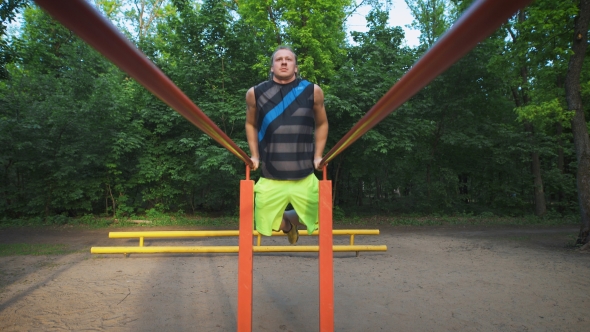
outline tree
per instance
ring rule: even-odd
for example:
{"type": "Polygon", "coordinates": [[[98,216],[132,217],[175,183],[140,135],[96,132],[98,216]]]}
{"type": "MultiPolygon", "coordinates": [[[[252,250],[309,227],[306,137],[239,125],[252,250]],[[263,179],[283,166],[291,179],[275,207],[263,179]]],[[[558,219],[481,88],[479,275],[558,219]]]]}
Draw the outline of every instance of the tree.
{"type": "Polygon", "coordinates": [[[425,45],[427,49],[432,46],[441,35],[448,30],[451,25],[451,18],[450,14],[454,4],[445,0],[405,0],[415,20],[409,25],[421,32],[419,39],[422,45],[425,45]]]}
{"type": "Polygon", "coordinates": [[[0,19],[2,22],[0,26],[0,79],[4,79],[7,78],[8,73],[5,67],[6,64],[12,61],[12,57],[14,56],[13,51],[9,46],[6,37],[7,24],[14,20],[17,14],[28,4],[29,0],[5,0],[0,5],[0,19]]]}
{"type": "MultiPolygon", "coordinates": [[[[521,9],[504,27],[510,37],[510,41],[507,42],[502,39],[495,39],[504,51],[492,59],[491,68],[498,71],[508,71],[506,78],[509,79],[505,83],[514,103],[515,109],[522,109],[528,107],[531,103],[530,68],[532,50],[528,47],[531,38],[526,38],[523,26],[527,20],[527,12],[521,9]]],[[[542,139],[542,134],[537,130],[532,122],[525,118],[523,122],[524,129],[527,134],[528,152],[530,156],[530,171],[532,179],[534,209],[536,216],[543,216],[546,212],[546,204],[541,163],[539,143],[542,139]]]]}
{"type": "Polygon", "coordinates": [[[566,96],[568,108],[575,112],[572,122],[572,130],[574,137],[574,142],[578,164],[576,177],[581,218],[581,225],[577,243],[584,244],[587,249],[590,242],[590,141],[588,131],[588,127],[582,102],[580,79],[581,74],[588,42],[588,30],[590,19],[590,0],[579,0],[579,12],[575,19],[575,23],[572,50],[565,82],[566,96]]]}
{"type": "MultiPolygon", "coordinates": [[[[140,45],[145,38],[154,32],[159,20],[161,20],[167,16],[172,14],[171,12],[173,7],[165,0],[129,0],[129,9],[124,12],[125,16],[134,28],[135,38],[140,45]]],[[[118,6],[107,3],[107,7],[103,5],[103,8],[115,8],[118,6]]]]}
{"type": "Polygon", "coordinates": [[[567,143],[572,140],[570,122],[573,112],[567,110],[564,85],[567,68],[568,51],[571,47],[570,33],[573,29],[573,18],[577,12],[576,4],[569,2],[560,2],[540,0],[529,6],[523,14],[526,18],[517,23],[518,39],[514,51],[518,54],[523,54],[527,64],[522,65],[529,77],[525,86],[528,99],[527,105],[515,108],[519,118],[528,126],[535,129],[534,136],[542,139],[535,149],[541,153],[544,166],[543,179],[545,196],[551,209],[563,213],[571,211],[570,203],[575,200],[570,189],[575,179],[575,165],[572,157],[575,152],[567,143]]]}
{"type": "MultiPolygon", "coordinates": [[[[523,12],[523,21],[516,16],[502,30],[483,42],[330,163],[329,174],[334,183],[334,204],[347,212],[371,213],[392,212],[528,214],[535,197],[535,187],[530,167],[532,152],[537,152],[548,211],[569,212],[576,203],[575,170],[579,188],[584,187],[588,136],[583,105],[590,97],[589,71],[581,65],[582,43],[571,38],[575,15],[586,13],[572,3],[538,0],[523,12]],[[527,122],[535,131],[524,130],[527,122]]],[[[3,219],[33,217],[55,222],[86,213],[123,216],[156,211],[190,212],[209,211],[235,213],[238,200],[238,179],[243,178],[244,164],[83,43],[74,34],[33,6],[25,10],[22,31],[5,42],[11,55],[4,64],[8,74],[0,83],[0,213],[3,219]]],[[[239,147],[247,148],[244,131],[246,90],[267,77],[269,56],[278,44],[289,43],[297,50],[303,75],[323,85],[331,128],[328,146],[335,143],[392,87],[425,49],[433,44],[470,1],[408,0],[416,15],[415,26],[423,32],[422,44],[414,49],[402,46],[402,28],[388,26],[388,0],[340,1],[314,0],[237,1],[233,0],[93,0],[102,13],[117,24],[239,147]],[[367,18],[369,32],[352,33],[353,42],[347,45],[342,24],[354,9],[353,2],[374,6],[367,18]]],[[[587,240],[587,191],[577,190],[583,214],[580,243],[587,240]]]]}
{"type": "MultiPolygon", "coordinates": [[[[330,121],[330,138],[328,145],[333,144],[348,131],[406,71],[414,59],[414,55],[409,49],[401,47],[404,32],[398,27],[387,27],[388,13],[377,6],[367,16],[369,31],[365,33],[353,32],[352,37],[356,45],[349,47],[348,59],[337,72],[331,86],[330,93],[326,95],[326,107],[330,121]]],[[[391,155],[410,147],[414,133],[414,127],[408,130],[404,130],[407,124],[400,121],[399,117],[390,117],[358,141],[337,158],[329,169],[334,183],[334,201],[341,206],[364,206],[364,196],[370,196],[375,204],[392,196],[396,183],[391,183],[391,155]],[[366,167],[369,160],[372,167],[366,167]]]]}
{"type": "Polygon", "coordinates": [[[1,208],[6,216],[44,215],[46,219],[55,214],[64,213],[70,215],[92,211],[92,203],[101,197],[102,158],[106,153],[100,137],[109,136],[108,109],[95,111],[91,105],[98,100],[109,98],[96,98],[101,91],[100,85],[113,67],[65,28],[36,7],[29,7],[24,12],[25,25],[15,47],[18,57],[8,67],[12,78],[2,85],[1,98],[3,105],[1,116],[2,136],[2,174],[6,190],[1,208]]]}
{"type": "Polygon", "coordinates": [[[346,11],[352,4],[352,0],[282,0],[272,1],[246,0],[239,2],[239,13],[253,29],[259,42],[252,46],[261,47],[261,54],[258,59],[257,69],[262,73],[268,74],[269,65],[268,60],[269,56],[276,47],[282,44],[290,44],[298,55],[298,62],[301,75],[311,81],[318,84],[327,84],[345,55],[344,46],[345,39],[344,22],[346,18],[346,11]]]}

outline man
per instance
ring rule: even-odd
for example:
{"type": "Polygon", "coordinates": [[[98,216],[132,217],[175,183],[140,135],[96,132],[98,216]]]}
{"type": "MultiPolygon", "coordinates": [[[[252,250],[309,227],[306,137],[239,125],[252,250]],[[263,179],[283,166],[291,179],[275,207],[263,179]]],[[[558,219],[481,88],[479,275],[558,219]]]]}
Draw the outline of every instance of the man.
{"type": "Polygon", "coordinates": [[[314,174],[314,168],[319,169],[328,133],[328,123],[324,103],[324,95],[320,87],[298,77],[297,56],[290,47],[280,46],[273,54],[271,58],[270,79],[248,90],[246,97],[247,108],[246,121],[246,133],[254,170],[261,168],[261,177],[255,187],[255,216],[256,228],[261,235],[271,236],[273,230],[281,230],[288,235],[289,242],[294,245],[298,239],[298,226],[305,225],[309,234],[318,228],[318,180],[314,174]],[[284,211],[290,202],[295,210],[284,211]]]}

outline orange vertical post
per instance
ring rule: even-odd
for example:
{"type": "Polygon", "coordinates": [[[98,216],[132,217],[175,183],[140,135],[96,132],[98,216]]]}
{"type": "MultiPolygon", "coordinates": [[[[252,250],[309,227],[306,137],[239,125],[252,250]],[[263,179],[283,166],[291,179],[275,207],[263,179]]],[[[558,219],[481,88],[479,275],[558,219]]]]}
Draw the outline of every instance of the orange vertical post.
{"type": "Polygon", "coordinates": [[[252,326],[253,283],[253,245],[254,195],[254,181],[250,180],[250,167],[246,165],[246,180],[240,181],[240,210],[238,270],[238,303],[237,332],[252,332],[252,326]]]}
{"type": "Polygon", "coordinates": [[[331,181],[327,181],[327,170],[325,165],[323,168],[323,179],[319,183],[319,308],[319,331],[322,332],[334,331],[334,286],[333,261],[332,208],[332,190],[331,181]]]}

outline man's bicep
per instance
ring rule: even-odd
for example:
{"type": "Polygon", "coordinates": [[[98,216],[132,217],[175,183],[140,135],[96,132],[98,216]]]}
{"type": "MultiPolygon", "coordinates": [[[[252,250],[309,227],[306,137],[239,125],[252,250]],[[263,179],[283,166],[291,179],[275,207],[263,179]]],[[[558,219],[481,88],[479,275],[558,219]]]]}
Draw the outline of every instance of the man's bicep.
{"type": "Polygon", "coordinates": [[[324,95],[322,90],[317,84],[314,88],[314,115],[316,123],[316,125],[326,123],[327,121],[327,116],[324,103],[324,95]]]}
{"type": "Polygon", "coordinates": [[[252,88],[250,89],[249,89],[246,95],[246,102],[247,106],[246,115],[246,123],[251,125],[255,125],[256,121],[256,105],[255,96],[253,88],[252,88]]]}

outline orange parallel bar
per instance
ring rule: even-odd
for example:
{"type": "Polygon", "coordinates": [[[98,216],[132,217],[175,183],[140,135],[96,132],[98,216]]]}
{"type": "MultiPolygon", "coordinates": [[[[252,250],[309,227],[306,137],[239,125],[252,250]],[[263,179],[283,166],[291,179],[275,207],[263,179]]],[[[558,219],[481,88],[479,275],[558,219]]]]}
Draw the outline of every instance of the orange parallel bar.
{"type": "Polygon", "coordinates": [[[70,0],[66,1],[50,0],[34,0],[37,4],[57,20],[102,54],[117,66],[141,84],[160,99],[248,165],[253,166],[249,156],[241,149],[183,93],[171,80],[120,32],[117,28],[86,1],[82,0],[70,0]]]}
{"type": "Polygon", "coordinates": [[[238,289],[237,332],[248,332],[252,331],[252,315],[253,293],[253,239],[254,201],[254,181],[250,179],[250,167],[246,165],[246,180],[242,180],[240,184],[240,200],[239,243],[238,266],[238,289]]]}
{"type": "Polygon", "coordinates": [[[332,182],[327,179],[327,167],[323,166],[323,178],[319,183],[319,279],[319,332],[334,332],[334,284],[333,261],[333,239],[332,200],[332,182]]]}
{"type": "Polygon", "coordinates": [[[532,0],[480,0],[475,2],[447,32],[413,66],[367,113],[323,158],[321,165],[325,165],[400,106],[466,54],[481,41],[491,34],[518,10],[523,8],[532,2],[532,0]]]}

